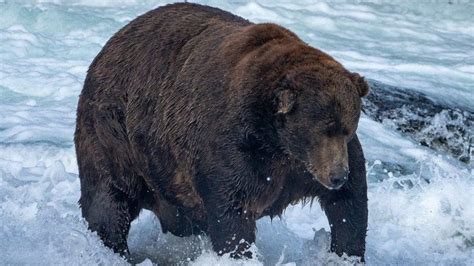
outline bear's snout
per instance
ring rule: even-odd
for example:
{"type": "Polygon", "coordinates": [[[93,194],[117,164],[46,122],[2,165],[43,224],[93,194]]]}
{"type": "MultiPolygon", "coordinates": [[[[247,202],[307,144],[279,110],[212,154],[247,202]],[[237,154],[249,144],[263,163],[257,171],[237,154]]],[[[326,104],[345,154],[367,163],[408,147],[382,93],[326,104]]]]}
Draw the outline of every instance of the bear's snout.
{"type": "Polygon", "coordinates": [[[332,170],[329,177],[330,185],[329,189],[338,189],[340,188],[347,182],[348,178],[349,171],[346,167],[342,167],[337,169],[336,168],[333,172],[332,170]]]}
{"type": "Polygon", "coordinates": [[[308,156],[304,159],[309,163],[305,163],[307,171],[313,175],[313,178],[326,188],[330,190],[336,190],[341,188],[345,184],[348,179],[349,170],[347,146],[344,138],[340,137],[324,138],[317,146],[319,148],[312,149],[308,152],[308,156]]]}
{"type": "Polygon", "coordinates": [[[325,187],[330,190],[335,190],[339,189],[346,183],[348,179],[349,171],[347,166],[338,166],[325,173],[319,169],[312,166],[308,164],[307,169],[313,176],[313,178],[325,187]]]}

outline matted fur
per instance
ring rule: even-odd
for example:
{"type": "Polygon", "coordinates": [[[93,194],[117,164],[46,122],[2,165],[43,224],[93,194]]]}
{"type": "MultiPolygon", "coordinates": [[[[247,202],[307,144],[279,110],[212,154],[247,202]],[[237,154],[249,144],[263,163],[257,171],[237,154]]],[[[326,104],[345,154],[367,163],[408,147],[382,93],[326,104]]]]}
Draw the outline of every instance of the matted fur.
{"type": "Polygon", "coordinates": [[[330,56],[304,43],[293,33],[275,24],[255,24],[226,12],[206,6],[182,3],[157,8],[133,20],[110,39],[90,66],[79,102],[75,138],[81,188],[80,206],[91,230],[97,231],[107,246],[122,254],[128,254],[126,239],[132,221],[142,208],[150,209],[160,218],[163,230],[181,236],[204,232],[210,235],[215,250],[220,253],[231,252],[234,257],[252,256],[246,249],[255,239],[255,222],[259,217],[280,215],[289,204],[318,197],[332,226],[332,251],[364,257],[367,222],[367,202],[364,157],[355,132],[360,112],[360,97],[368,92],[367,84],[358,74],[350,73],[330,56]],[[332,172],[349,166],[349,181],[339,190],[327,190],[332,172]]]}

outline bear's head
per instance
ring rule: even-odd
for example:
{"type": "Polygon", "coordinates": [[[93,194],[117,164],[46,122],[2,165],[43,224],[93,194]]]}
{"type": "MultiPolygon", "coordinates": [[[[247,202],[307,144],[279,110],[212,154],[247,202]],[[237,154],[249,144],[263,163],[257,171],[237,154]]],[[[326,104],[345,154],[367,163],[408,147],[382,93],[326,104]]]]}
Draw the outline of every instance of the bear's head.
{"type": "Polygon", "coordinates": [[[285,74],[281,79],[277,88],[274,92],[274,110],[278,125],[277,129],[279,141],[284,152],[303,163],[307,171],[313,175],[314,179],[329,189],[339,189],[347,181],[349,172],[347,143],[354,137],[361,111],[361,98],[368,93],[369,88],[363,77],[355,73],[350,73],[344,69],[335,71],[311,67],[306,69],[298,69],[285,74]]]}
{"type": "MultiPolygon", "coordinates": [[[[236,101],[238,106],[248,107],[247,97],[253,102],[257,103],[254,108],[256,113],[261,112],[271,115],[272,119],[267,119],[267,115],[261,115],[262,119],[253,117],[252,122],[263,132],[273,132],[269,135],[262,133],[259,140],[251,141],[250,148],[256,142],[259,148],[260,142],[271,141],[279,151],[301,162],[319,183],[330,189],[338,189],[347,181],[349,169],[347,144],[355,134],[361,110],[361,98],[369,92],[368,84],[359,74],[349,72],[333,58],[325,53],[306,44],[293,33],[275,24],[253,24],[232,35],[222,45],[222,58],[236,66],[231,80],[232,93],[239,95],[236,101]],[[261,101],[253,99],[256,93],[262,93],[261,101]],[[266,121],[272,121],[270,130],[266,130],[266,121]]],[[[243,137],[245,144],[251,134],[246,131],[249,127],[245,127],[243,137]]]]}

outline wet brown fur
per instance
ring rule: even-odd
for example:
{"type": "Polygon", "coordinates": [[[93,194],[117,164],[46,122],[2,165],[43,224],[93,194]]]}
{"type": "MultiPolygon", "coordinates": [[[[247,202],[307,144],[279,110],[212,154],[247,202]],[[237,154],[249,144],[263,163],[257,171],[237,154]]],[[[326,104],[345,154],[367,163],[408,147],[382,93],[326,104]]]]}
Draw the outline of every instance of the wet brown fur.
{"type": "Polygon", "coordinates": [[[204,232],[209,234],[217,252],[232,252],[235,257],[251,255],[245,250],[255,239],[255,220],[266,215],[279,216],[289,204],[318,197],[332,224],[332,251],[364,257],[367,220],[367,204],[364,157],[355,132],[360,111],[360,97],[368,93],[368,87],[362,77],[346,70],[330,56],[306,44],[291,32],[275,24],[254,24],[219,9],[193,4],[173,4],[153,10],[135,19],[112,37],[91,64],[79,102],[75,139],[81,184],[81,209],[92,230],[97,231],[106,244],[119,253],[127,254],[126,237],[132,220],[136,218],[142,208],[150,209],[160,218],[163,230],[182,236],[204,232]],[[328,190],[322,184],[327,183],[331,170],[345,165],[350,168],[349,181],[339,190],[328,190]]]}

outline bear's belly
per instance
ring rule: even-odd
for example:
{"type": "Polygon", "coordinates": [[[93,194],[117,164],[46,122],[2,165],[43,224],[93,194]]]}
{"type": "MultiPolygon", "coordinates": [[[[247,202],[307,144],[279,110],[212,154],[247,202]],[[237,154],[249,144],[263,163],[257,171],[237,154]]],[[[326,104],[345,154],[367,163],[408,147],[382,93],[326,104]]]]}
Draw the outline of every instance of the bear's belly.
{"type": "Polygon", "coordinates": [[[172,180],[170,186],[170,191],[173,193],[166,193],[173,197],[172,202],[175,202],[187,209],[194,209],[199,208],[203,206],[203,200],[199,195],[196,190],[191,176],[181,171],[177,171],[172,180]]]}
{"type": "Polygon", "coordinates": [[[163,233],[171,232],[174,235],[182,237],[185,236],[196,235],[207,231],[207,225],[206,214],[203,206],[197,206],[193,209],[184,208],[169,202],[163,198],[156,199],[152,209],[153,211],[159,219],[163,233]]]}
{"type": "Polygon", "coordinates": [[[200,233],[207,230],[207,217],[202,198],[198,194],[193,184],[191,176],[177,170],[171,180],[165,184],[160,184],[165,188],[163,194],[157,189],[155,189],[154,200],[152,209],[160,221],[161,226],[164,233],[169,232],[177,236],[187,236],[200,233]]]}

